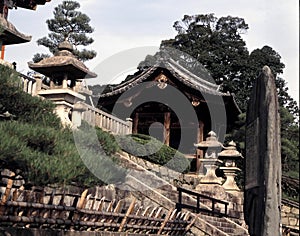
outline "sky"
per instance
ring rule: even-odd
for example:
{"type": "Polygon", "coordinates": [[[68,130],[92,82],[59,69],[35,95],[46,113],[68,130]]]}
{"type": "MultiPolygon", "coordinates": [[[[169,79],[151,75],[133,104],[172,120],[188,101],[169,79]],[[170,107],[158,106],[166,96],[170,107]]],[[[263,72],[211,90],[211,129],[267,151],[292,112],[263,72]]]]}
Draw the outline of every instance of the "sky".
{"type": "MultiPolygon", "coordinates": [[[[144,56],[153,53],[153,49],[159,47],[161,41],[176,37],[176,32],[172,26],[175,21],[180,20],[186,15],[214,13],[216,17],[233,16],[244,18],[250,29],[243,36],[249,52],[267,45],[271,47],[280,54],[285,65],[284,73],[280,75],[287,83],[290,95],[299,103],[299,0],[186,0],[182,1],[162,0],[126,0],[118,1],[96,0],[76,0],[81,4],[80,11],[88,15],[91,19],[90,24],[95,30],[90,36],[96,41],[86,49],[94,49],[97,53],[97,57],[85,64],[93,71],[99,65],[127,50],[124,55],[129,55],[128,50],[136,48],[144,48],[139,52],[145,52],[144,56]]],[[[18,45],[11,45],[6,47],[5,60],[12,62],[17,62],[17,70],[25,74],[29,71],[26,63],[31,61],[35,53],[49,53],[45,47],[37,45],[36,40],[49,34],[45,20],[53,18],[53,8],[62,2],[61,0],[52,0],[44,6],[40,6],[34,11],[19,8],[9,11],[8,19],[21,32],[32,36],[31,42],[18,45]]],[[[91,84],[108,82],[101,80],[101,74],[97,77],[91,84]]],[[[133,69],[128,67],[127,72],[133,69]]]]}

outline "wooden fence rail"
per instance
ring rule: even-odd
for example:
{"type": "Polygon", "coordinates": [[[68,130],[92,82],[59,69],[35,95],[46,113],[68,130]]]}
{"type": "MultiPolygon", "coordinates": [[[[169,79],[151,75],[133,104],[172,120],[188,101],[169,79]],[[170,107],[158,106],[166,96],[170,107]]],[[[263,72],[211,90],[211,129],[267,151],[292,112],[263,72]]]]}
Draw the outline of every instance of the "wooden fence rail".
{"type": "Polygon", "coordinates": [[[5,192],[2,194],[0,204],[0,226],[38,228],[48,228],[69,230],[82,231],[100,231],[123,232],[132,232],[142,235],[149,234],[164,235],[162,234],[175,235],[184,235],[194,222],[189,213],[179,212],[175,209],[171,209],[167,212],[161,208],[156,207],[144,209],[138,205],[136,199],[133,198],[128,208],[121,208],[121,201],[106,201],[108,207],[104,208],[104,198],[90,197],[86,189],[81,195],[74,195],[73,203],[69,201],[67,206],[65,200],[66,194],[62,194],[58,204],[54,204],[54,200],[55,192],[50,195],[42,191],[37,192],[20,189],[12,189],[13,181],[9,180],[5,192]],[[24,199],[18,200],[22,195],[24,199]],[[45,202],[45,195],[48,200],[45,202]]]}

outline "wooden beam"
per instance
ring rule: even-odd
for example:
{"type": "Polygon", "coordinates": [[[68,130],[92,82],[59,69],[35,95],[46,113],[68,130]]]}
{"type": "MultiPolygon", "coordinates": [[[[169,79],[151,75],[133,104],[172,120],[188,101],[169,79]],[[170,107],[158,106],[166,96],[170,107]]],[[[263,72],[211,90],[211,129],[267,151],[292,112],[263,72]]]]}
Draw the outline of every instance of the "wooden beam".
{"type": "Polygon", "coordinates": [[[122,220],[122,221],[118,230],[118,232],[122,232],[123,228],[126,223],[128,217],[132,212],[134,208],[136,200],[134,197],[123,219],[122,220]]]}
{"type": "Polygon", "coordinates": [[[8,200],[10,196],[11,190],[13,185],[15,174],[13,173],[11,173],[10,177],[8,179],[6,188],[1,200],[0,205],[0,215],[3,215],[5,207],[4,206],[8,200]]]}
{"type": "Polygon", "coordinates": [[[165,145],[169,146],[170,140],[170,131],[171,117],[171,113],[169,112],[165,112],[164,115],[164,142],[165,145]]]}
{"type": "Polygon", "coordinates": [[[194,216],[193,220],[188,224],[184,232],[184,235],[187,233],[194,224],[198,216],[196,216],[198,215],[194,216]]]}
{"type": "Polygon", "coordinates": [[[161,235],[161,234],[169,219],[174,209],[171,208],[168,213],[163,222],[157,234],[157,235],[161,235]]]}

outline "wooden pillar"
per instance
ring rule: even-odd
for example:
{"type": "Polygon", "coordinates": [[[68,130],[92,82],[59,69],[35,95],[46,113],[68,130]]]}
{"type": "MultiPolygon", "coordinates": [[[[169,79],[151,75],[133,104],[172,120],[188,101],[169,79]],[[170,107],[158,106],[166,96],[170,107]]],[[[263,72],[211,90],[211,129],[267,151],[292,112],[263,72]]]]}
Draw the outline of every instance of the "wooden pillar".
{"type": "MultiPolygon", "coordinates": [[[[199,119],[199,124],[197,138],[197,143],[199,143],[204,140],[204,123],[200,120],[199,119]]],[[[196,173],[199,173],[201,164],[200,162],[200,158],[203,158],[203,151],[199,149],[197,149],[196,152],[196,173]]]]}
{"type": "Polygon", "coordinates": [[[163,135],[164,139],[164,144],[169,146],[170,140],[170,128],[171,118],[171,114],[170,112],[166,112],[165,114],[164,112],[164,137],[163,135]]]}
{"type": "Polygon", "coordinates": [[[133,134],[137,134],[138,132],[138,127],[139,117],[139,113],[137,112],[136,111],[135,116],[133,120],[133,128],[132,132],[133,134]]]}
{"type": "Polygon", "coordinates": [[[1,42],[1,57],[2,61],[4,58],[5,46],[4,44],[3,46],[1,42]]]}

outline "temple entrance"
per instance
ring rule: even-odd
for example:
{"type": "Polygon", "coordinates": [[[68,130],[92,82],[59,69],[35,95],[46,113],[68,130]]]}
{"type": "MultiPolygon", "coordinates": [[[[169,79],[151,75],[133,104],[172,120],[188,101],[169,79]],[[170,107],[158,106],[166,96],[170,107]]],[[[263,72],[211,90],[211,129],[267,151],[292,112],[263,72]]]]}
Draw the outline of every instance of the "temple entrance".
{"type": "Polygon", "coordinates": [[[195,149],[193,144],[198,142],[198,130],[197,125],[187,121],[189,120],[179,122],[179,120],[175,113],[166,106],[160,103],[154,102],[150,102],[142,105],[135,110],[132,117],[133,121],[133,133],[139,133],[152,136],[167,145],[185,154],[195,154],[195,149]]]}

